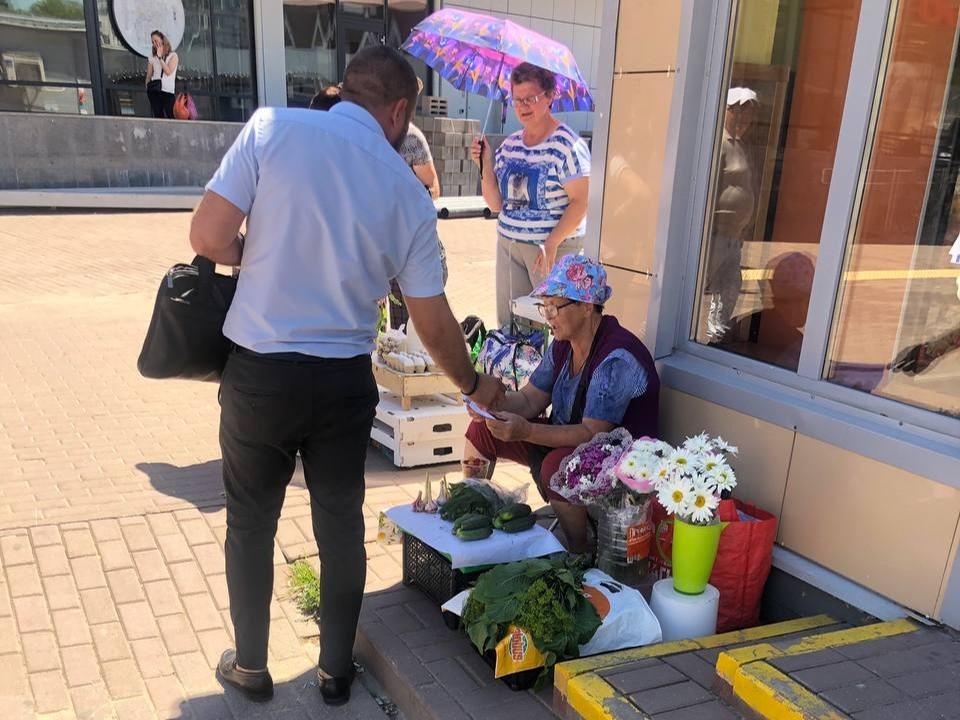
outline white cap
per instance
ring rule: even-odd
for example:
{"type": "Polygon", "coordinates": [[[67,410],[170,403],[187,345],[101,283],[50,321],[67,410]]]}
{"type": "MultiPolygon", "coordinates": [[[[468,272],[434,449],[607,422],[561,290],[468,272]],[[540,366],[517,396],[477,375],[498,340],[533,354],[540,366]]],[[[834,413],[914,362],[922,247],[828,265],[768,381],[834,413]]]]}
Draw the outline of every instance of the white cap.
{"type": "Polygon", "coordinates": [[[758,102],[758,97],[755,91],[746,87],[733,87],[728,90],[727,97],[727,105],[744,104],[748,102],[758,102]]]}

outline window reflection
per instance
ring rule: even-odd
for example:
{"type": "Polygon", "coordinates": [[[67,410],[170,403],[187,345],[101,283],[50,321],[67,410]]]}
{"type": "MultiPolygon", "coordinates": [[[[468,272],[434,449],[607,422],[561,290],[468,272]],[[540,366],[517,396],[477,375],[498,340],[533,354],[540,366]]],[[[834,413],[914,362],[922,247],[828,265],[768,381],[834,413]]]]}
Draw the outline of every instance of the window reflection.
{"type": "MultiPolygon", "coordinates": [[[[184,34],[180,45],[174,48],[179,57],[176,90],[192,92],[201,120],[245,121],[255,109],[255,86],[253,66],[252,35],[249,0],[184,0],[184,34]]],[[[106,111],[111,114],[150,117],[150,111],[144,87],[146,59],[128,50],[117,35],[110,17],[108,0],[97,0],[98,14],[107,102],[106,111]]]]}
{"type": "MultiPolygon", "coordinates": [[[[399,48],[409,35],[414,26],[431,14],[428,0],[387,0],[388,12],[387,19],[388,29],[385,43],[391,47],[399,48]]],[[[407,59],[413,67],[418,76],[424,82],[425,94],[429,94],[431,90],[431,74],[425,63],[421,60],[408,55],[407,59]]]]}
{"type": "Polygon", "coordinates": [[[90,75],[82,0],[61,0],[57,2],[13,2],[0,0],[0,111],[17,111],[69,113],[75,114],[93,112],[90,97],[90,75]]]}
{"type": "Polygon", "coordinates": [[[702,258],[694,338],[699,342],[793,370],[797,368],[841,119],[860,10],[860,0],[743,0],[738,4],[729,79],[725,96],[706,237],[702,258]]]}
{"type": "Polygon", "coordinates": [[[950,250],[960,234],[960,77],[955,46],[959,29],[955,11],[950,22],[929,12],[924,0],[905,0],[899,4],[889,62],[883,79],[875,131],[855,233],[848,252],[825,376],[835,383],[960,417],[960,265],[950,264],[950,250]]]}
{"type": "Polygon", "coordinates": [[[314,93],[323,87],[337,82],[336,31],[336,7],[332,0],[289,0],[283,4],[287,91],[288,106],[306,107],[314,93]]]}
{"type": "Polygon", "coordinates": [[[253,62],[250,45],[251,31],[249,24],[249,15],[246,0],[215,0],[214,33],[216,45],[216,65],[220,91],[233,94],[254,94],[252,74],[253,62]]]}

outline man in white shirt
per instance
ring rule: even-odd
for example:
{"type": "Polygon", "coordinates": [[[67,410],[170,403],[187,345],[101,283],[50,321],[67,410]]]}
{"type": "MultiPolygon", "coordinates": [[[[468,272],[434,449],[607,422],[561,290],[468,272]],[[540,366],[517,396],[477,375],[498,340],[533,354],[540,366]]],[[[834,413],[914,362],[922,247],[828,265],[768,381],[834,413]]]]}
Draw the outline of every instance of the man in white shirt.
{"type": "Polygon", "coordinates": [[[387,294],[389,279],[397,276],[422,340],[443,370],[467,396],[483,406],[495,407],[504,392],[499,381],[472,369],[461,331],[444,297],[434,206],[396,150],[406,135],[418,88],[412,68],[398,52],[381,46],[359,52],[346,70],[341,102],[329,112],[266,108],[257,111],[241,132],[208,185],[192,221],[190,237],[194,251],[222,264],[241,265],[238,286],[223,332],[236,346],[222,376],[220,434],[227,508],[226,571],[237,649],[225,651],[216,669],[221,680],[259,701],[272,698],[273,684],[266,666],[270,600],[273,586],[273,543],[286,486],[293,474],[297,452],[301,455],[311,500],[314,532],[320,553],[322,586],[320,688],[325,703],[347,703],[353,674],[351,655],[365,582],[364,519],[364,460],[379,393],[371,371],[379,299],[387,294]],[[244,217],[248,222],[245,242],[237,236],[244,217]]]}

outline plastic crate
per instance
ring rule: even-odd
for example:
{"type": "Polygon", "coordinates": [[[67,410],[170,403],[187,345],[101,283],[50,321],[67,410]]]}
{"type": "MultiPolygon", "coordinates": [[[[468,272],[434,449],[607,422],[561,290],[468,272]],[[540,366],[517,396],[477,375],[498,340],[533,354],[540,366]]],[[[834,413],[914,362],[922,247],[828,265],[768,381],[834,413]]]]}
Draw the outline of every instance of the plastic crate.
{"type": "Polygon", "coordinates": [[[443,604],[452,597],[467,588],[472,581],[481,573],[483,569],[464,572],[452,568],[450,560],[422,541],[409,533],[404,533],[402,547],[402,581],[404,585],[415,585],[432,598],[439,604],[443,604]]]}

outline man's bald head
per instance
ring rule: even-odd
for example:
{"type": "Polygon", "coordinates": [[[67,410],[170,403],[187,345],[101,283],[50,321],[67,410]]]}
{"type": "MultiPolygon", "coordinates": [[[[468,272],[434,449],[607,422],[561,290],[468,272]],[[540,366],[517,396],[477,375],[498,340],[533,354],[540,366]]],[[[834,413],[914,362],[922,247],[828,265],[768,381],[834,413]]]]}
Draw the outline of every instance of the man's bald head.
{"type": "Polygon", "coordinates": [[[346,69],[342,86],[341,97],[345,100],[361,105],[374,114],[388,108],[399,100],[406,100],[408,109],[411,115],[416,102],[418,91],[417,78],[410,64],[399,51],[385,46],[377,46],[361,50],[353,57],[346,69]]]}

